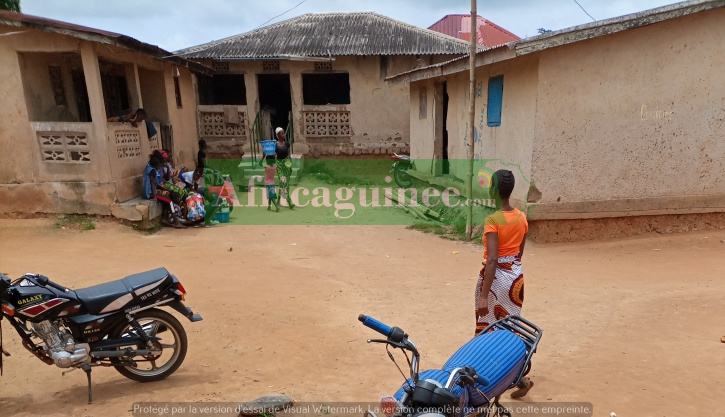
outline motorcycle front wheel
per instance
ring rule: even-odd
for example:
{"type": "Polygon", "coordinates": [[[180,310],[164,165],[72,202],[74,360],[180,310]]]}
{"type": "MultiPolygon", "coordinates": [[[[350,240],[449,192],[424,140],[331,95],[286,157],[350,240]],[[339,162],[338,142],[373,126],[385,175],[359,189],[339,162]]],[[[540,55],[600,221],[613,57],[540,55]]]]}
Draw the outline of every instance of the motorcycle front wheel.
{"type": "MultiPolygon", "coordinates": [[[[164,379],[176,371],[184,360],[187,350],[187,337],[184,329],[178,320],[168,312],[157,309],[150,309],[135,315],[136,319],[146,334],[152,337],[157,337],[161,340],[152,342],[155,348],[161,352],[131,359],[132,364],[127,364],[129,359],[112,358],[116,370],[125,377],[140,382],[152,382],[164,379]]],[[[125,323],[110,336],[114,338],[133,337],[138,336],[136,331],[129,323],[125,323]]],[[[131,345],[127,348],[143,350],[149,347],[144,345],[131,345]]],[[[127,349],[122,347],[117,350],[127,349]]]]}
{"type": "Polygon", "coordinates": [[[397,168],[394,173],[394,179],[397,185],[402,188],[408,188],[412,186],[412,177],[408,174],[407,169],[397,168]]]}

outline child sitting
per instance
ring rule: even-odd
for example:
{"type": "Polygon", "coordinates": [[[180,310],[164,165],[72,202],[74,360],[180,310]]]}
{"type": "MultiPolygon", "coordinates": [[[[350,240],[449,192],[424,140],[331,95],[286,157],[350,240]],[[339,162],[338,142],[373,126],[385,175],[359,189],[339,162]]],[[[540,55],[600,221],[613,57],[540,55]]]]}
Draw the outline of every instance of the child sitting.
{"type": "Polygon", "coordinates": [[[276,166],[275,155],[271,154],[266,156],[265,180],[265,185],[267,193],[268,205],[268,211],[271,211],[271,205],[274,204],[278,213],[279,211],[278,198],[276,194],[275,187],[276,166]]]}
{"type": "Polygon", "coordinates": [[[177,204],[173,200],[179,197],[172,195],[172,191],[163,186],[158,173],[162,166],[162,159],[156,154],[151,154],[149,163],[145,169],[143,175],[143,187],[142,194],[144,198],[159,201],[163,203],[162,224],[179,228],[187,228],[180,222],[180,211],[177,204]]]}

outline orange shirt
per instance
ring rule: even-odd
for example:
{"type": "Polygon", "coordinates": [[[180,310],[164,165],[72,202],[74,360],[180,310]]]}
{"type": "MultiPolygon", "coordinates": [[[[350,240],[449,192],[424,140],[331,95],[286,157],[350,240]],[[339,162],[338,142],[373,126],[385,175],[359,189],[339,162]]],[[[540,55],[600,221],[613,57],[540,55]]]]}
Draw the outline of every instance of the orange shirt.
{"type": "Polygon", "coordinates": [[[525,235],[529,229],[527,220],[525,214],[518,209],[510,211],[497,211],[486,218],[483,238],[484,254],[484,259],[488,259],[487,252],[487,244],[486,235],[489,233],[497,233],[499,242],[498,257],[513,255],[519,254],[521,244],[525,235]]]}

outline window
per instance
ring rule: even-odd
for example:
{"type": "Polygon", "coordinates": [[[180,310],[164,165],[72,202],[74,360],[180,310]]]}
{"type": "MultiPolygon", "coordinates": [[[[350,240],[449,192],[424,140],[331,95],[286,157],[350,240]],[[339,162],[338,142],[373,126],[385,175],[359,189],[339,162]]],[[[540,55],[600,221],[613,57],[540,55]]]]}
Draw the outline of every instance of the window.
{"type": "Polygon", "coordinates": [[[243,74],[216,74],[212,77],[198,77],[199,100],[201,105],[247,105],[245,80],[243,74]]]}
{"type": "Polygon", "coordinates": [[[488,107],[487,122],[488,126],[492,127],[501,125],[501,124],[503,89],[503,75],[489,78],[488,91],[488,107]]]}
{"type": "Polygon", "coordinates": [[[177,77],[173,77],[174,81],[175,94],[176,100],[177,108],[182,108],[182,101],[180,89],[179,78],[177,77]]]}
{"type": "Polygon", "coordinates": [[[99,66],[101,78],[103,94],[107,117],[120,116],[130,109],[130,103],[126,77],[126,70],[123,64],[114,63],[106,60],[99,59],[99,66]]]}
{"type": "Polygon", "coordinates": [[[22,83],[26,98],[25,102],[28,110],[28,116],[31,121],[60,122],[91,122],[90,110],[81,56],[77,53],[50,53],[20,52],[18,58],[21,68],[22,83]]]}
{"type": "Polygon", "coordinates": [[[302,74],[303,90],[303,101],[305,105],[326,105],[330,104],[335,105],[346,104],[350,104],[350,94],[349,73],[331,73],[329,74],[302,74]]]}
{"type": "Polygon", "coordinates": [[[58,106],[65,106],[67,105],[65,88],[64,88],[62,75],[60,66],[50,65],[49,69],[51,84],[54,93],[55,103],[58,106]]]}

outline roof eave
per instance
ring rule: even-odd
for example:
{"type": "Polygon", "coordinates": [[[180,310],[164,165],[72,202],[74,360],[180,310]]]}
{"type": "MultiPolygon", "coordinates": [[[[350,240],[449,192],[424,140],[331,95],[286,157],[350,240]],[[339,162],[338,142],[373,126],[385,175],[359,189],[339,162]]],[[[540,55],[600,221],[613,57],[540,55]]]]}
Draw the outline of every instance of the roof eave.
{"type": "Polygon", "coordinates": [[[124,35],[111,33],[105,34],[67,28],[32,22],[7,19],[0,18],[0,24],[8,26],[21,27],[44,32],[64,35],[87,41],[111,45],[152,56],[157,59],[170,62],[181,67],[189,68],[191,71],[208,75],[214,73],[213,69],[198,63],[190,61],[182,57],[176,56],[156,46],[142,42],[130,37],[124,35]]]}
{"type": "Polygon", "coordinates": [[[624,16],[572,27],[526,39],[516,42],[516,55],[523,55],[554,47],[594,38],[627,30],[645,26],[703,11],[715,9],[725,6],[725,0],[694,0],[696,1],[683,2],[624,16]]]}
{"type": "MultiPolygon", "coordinates": [[[[469,67],[469,63],[470,53],[457,58],[441,63],[425,67],[412,70],[385,78],[385,81],[391,84],[400,84],[425,80],[460,72],[469,67]]],[[[509,59],[515,58],[516,55],[513,49],[514,42],[501,45],[481,51],[476,54],[476,67],[487,65],[509,59]]]]}

